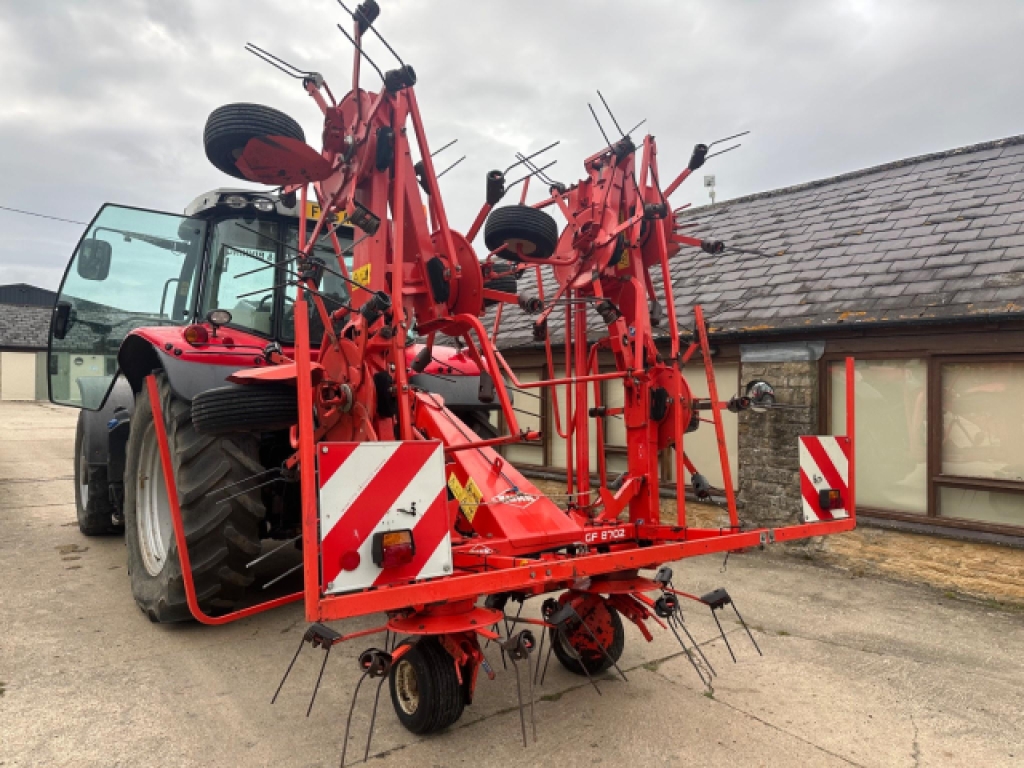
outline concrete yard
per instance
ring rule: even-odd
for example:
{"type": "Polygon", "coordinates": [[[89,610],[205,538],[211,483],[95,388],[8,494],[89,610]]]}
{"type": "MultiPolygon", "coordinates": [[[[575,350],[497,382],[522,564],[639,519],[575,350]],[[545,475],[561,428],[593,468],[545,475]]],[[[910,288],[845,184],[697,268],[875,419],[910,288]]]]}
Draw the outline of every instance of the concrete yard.
{"type": "MultiPolygon", "coordinates": [[[[687,609],[686,618],[718,672],[713,694],[707,694],[670,635],[659,631],[650,645],[630,625],[622,665],[629,683],[608,676],[600,682],[603,696],[552,661],[545,686],[536,691],[537,744],[522,748],[513,674],[504,674],[494,648],[487,649],[499,677],[479,683],[477,701],[451,731],[427,739],[414,737],[398,725],[385,689],[371,752],[372,765],[401,766],[615,765],[760,766],[1024,766],[1024,612],[953,599],[926,588],[846,575],[783,557],[749,554],[731,557],[723,573],[721,556],[688,561],[676,567],[676,585],[697,593],[724,585],[735,597],[765,654],[760,658],[735,622],[726,625],[740,661],[733,665],[706,611],[687,609]]],[[[275,707],[271,696],[305,628],[300,604],[221,627],[151,625],[131,600],[122,538],[85,538],[76,529],[71,465],[76,412],[47,405],[3,402],[0,411],[0,766],[275,766],[337,766],[346,714],[357,672],[354,659],[374,638],[336,648],[311,717],[304,716],[321,653],[305,650],[275,707]]],[[[361,759],[372,700],[365,687],[354,725],[348,759],[361,759]]],[[[345,630],[372,626],[379,616],[347,622],[345,630]]]]}

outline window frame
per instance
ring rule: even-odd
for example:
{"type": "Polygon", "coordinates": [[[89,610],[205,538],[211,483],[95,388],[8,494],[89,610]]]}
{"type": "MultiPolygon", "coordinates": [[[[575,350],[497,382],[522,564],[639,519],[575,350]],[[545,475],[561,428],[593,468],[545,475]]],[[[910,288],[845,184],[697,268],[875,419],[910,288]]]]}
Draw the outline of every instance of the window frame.
{"type": "MultiPolygon", "coordinates": [[[[926,365],[927,420],[926,475],[926,510],[924,514],[901,512],[872,507],[858,506],[858,513],[873,517],[946,529],[966,530],[1017,537],[1024,536],[1024,524],[1017,526],[951,517],[939,516],[939,492],[942,487],[1024,494],[1024,482],[955,476],[942,473],[942,365],[950,363],[973,363],[1024,362],[1024,354],[981,352],[974,354],[952,353],[909,347],[905,349],[827,350],[819,361],[819,423],[822,434],[831,434],[832,379],[830,367],[843,362],[848,355],[858,360],[893,360],[922,359],[926,365]]],[[[886,341],[883,337],[871,340],[876,344],[886,341]]]]}

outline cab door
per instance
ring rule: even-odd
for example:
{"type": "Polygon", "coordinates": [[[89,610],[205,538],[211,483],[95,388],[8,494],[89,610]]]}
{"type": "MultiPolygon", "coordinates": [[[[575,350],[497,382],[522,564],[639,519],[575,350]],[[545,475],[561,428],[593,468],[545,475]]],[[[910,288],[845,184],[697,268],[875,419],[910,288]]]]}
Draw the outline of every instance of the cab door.
{"type": "Polygon", "coordinates": [[[79,242],[62,281],[50,328],[49,351],[49,394],[51,402],[97,411],[106,399],[117,371],[117,354],[122,341],[134,328],[185,324],[193,320],[196,286],[206,233],[205,221],[178,215],[107,204],[101,208],[79,242]]]}

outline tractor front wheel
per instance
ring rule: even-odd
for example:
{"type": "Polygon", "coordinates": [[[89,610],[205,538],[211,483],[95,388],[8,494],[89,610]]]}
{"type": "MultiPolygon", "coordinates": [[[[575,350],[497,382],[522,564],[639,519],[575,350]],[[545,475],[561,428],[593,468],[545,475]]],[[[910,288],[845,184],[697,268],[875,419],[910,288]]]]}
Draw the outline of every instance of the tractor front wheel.
{"type": "MultiPolygon", "coordinates": [[[[265,511],[258,490],[245,492],[243,481],[264,470],[258,459],[258,440],[252,435],[238,434],[227,437],[200,435],[193,426],[190,404],[174,395],[164,373],[156,374],[197,598],[201,609],[214,615],[236,609],[253,577],[245,565],[260,553],[260,530],[265,511]]],[[[193,618],[187,603],[148,387],[144,386],[137,396],[128,444],[125,477],[125,529],[129,569],[134,599],[154,623],[173,623],[193,618]]]]}
{"type": "Polygon", "coordinates": [[[624,627],[619,613],[604,600],[596,596],[589,597],[578,595],[569,599],[586,626],[572,618],[560,632],[555,628],[550,629],[553,652],[564,668],[577,675],[597,675],[612,666],[612,661],[618,662],[624,649],[625,635],[624,627]],[[598,645],[598,641],[604,648],[604,653],[598,645]]]}
{"type": "Polygon", "coordinates": [[[465,705],[465,691],[459,681],[454,659],[435,637],[423,637],[392,666],[389,682],[391,697],[396,714],[404,727],[413,733],[421,735],[437,732],[455,723],[462,715],[465,705]]]}
{"type": "Polygon", "coordinates": [[[108,479],[106,466],[91,466],[88,461],[85,440],[85,410],[79,413],[75,438],[75,458],[74,475],[76,512],[79,529],[85,536],[98,536],[120,532],[121,528],[114,520],[114,508],[110,501],[108,479]]]}

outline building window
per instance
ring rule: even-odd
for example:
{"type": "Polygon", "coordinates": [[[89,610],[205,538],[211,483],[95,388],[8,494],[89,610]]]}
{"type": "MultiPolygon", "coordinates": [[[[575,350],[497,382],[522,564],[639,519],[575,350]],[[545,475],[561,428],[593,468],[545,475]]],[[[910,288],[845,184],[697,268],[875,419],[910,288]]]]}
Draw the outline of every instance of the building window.
{"type": "MultiPolygon", "coordinates": [[[[1017,534],[1024,525],[1024,360],[930,355],[912,358],[856,359],[857,505],[870,513],[911,520],[919,515],[938,525],[1017,534]]],[[[845,434],[845,367],[841,360],[829,360],[829,427],[832,434],[845,434]]]]}
{"type": "Polygon", "coordinates": [[[940,444],[941,472],[936,476],[938,513],[941,517],[1017,526],[1024,526],[1024,362],[1016,361],[943,362],[939,366],[942,411],[940,444]]]}
{"type": "MultiPolygon", "coordinates": [[[[858,504],[863,507],[926,515],[928,494],[927,455],[927,364],[924,359],[855,360],[856,424],[856,491],[858,504]]],[[[836,361],[831,366],[831,433],[846,434],[846,394],[845,365],[836,361]]]]}
{"type": "MultiPolygon", "coordinates": [[[[512,397],[519,428],[523,430],[543,432],[542,418],[544,397],[542,388],[517,389],[510,384],[508,388],[512,397]]],[[[501,449],[506,459],[516,465],[544,466],[544,447],[542,442],[526,443],[510,444],[501,449]]],[[[541,380],[541,372],[534,370],[516,371],[517,378],[522,384],[531,383],[541,380]]],[[[507,425],[503,425],[503,431],[508,432],[507,425]]]]}

